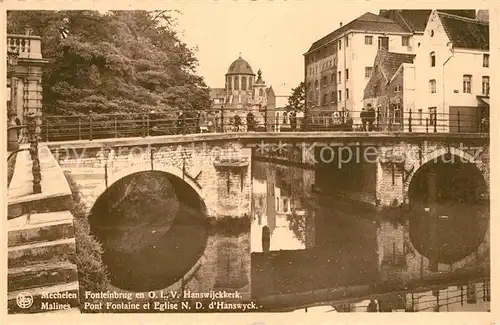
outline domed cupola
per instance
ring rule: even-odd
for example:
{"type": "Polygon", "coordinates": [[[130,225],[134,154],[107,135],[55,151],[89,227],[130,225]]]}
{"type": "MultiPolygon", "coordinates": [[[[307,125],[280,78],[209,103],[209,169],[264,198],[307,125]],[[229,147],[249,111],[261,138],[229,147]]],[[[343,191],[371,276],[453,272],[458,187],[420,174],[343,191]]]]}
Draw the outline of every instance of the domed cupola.
{"type": "Polygon", "coordinates": [[[240,55],[239,58],[232,63],[229,67],[228,71],[226,75],[250,75],[255,76],[255,75],[249,63],[245,61],[240,55]]]}
{"type": "Polygon", "coordinates": [[[229,92],[246,92],[252,90],[255,77],[255,75],[249,63],[240,56],[239,58],[232,63],[229,67],[228,71],[225,76],[226,80],[226,90],[229,92]]]}

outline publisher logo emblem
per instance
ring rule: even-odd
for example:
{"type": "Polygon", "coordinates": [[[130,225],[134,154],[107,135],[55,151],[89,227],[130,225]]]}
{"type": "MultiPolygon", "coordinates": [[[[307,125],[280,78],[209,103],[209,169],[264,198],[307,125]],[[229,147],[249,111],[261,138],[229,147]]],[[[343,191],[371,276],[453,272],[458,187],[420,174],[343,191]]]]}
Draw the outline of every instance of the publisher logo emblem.
{"type": "Polygon", "coordinates": [[[21,308],[26,309],[32,306],[33,302],[33,297],[30,293],[26,292],[22,292],[17,295],[16,300],[17,305],[21,308]]]}

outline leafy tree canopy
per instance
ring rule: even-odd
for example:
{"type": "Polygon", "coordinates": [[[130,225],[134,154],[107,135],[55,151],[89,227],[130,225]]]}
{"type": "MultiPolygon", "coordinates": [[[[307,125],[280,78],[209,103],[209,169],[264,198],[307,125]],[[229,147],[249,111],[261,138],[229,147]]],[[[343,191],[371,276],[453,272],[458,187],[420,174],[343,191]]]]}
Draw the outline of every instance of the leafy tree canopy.
{"type": "Polygon", "coordinates": [[[41,36],[43,57],[49,59],[50,63],[44,68],[43,83],[44,112],[51,114],[70,114],[87,113],[91,110],[97,113],[126,113],[150,111],[162,112],[176,110],[194,110],[209,108],[209,97],[208,88],[201,77],[196,75],[197,60],[193,51],[178,38],[171,10],[161,11],[113,11],[102,13],[95,11],[8,11],[8,33],[23,34],[26,28],[31,28],[32,34],[41,36]]]}
{"type": "Polygon", "coordinates": [[[297,87],[292,89],[292,95],[288,98],[288,102],[286,106],[285,105],[285,109],[289,111],[291,110],[300,112],[304,111],[305,103],[305,95],[304,82],[301,82],[297,87]]]}

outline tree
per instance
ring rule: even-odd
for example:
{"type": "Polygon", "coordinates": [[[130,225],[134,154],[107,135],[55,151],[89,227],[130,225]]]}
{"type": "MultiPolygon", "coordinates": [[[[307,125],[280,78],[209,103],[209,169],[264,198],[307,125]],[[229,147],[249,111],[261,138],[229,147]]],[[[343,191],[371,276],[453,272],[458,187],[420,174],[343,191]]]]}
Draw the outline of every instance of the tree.
{"type": "Polygon", "coordinates": [[[288,99],[288,104],[284,108],[288,111],[292,110],[301,112],[304,111],[305,103],[305,91],[304,82],[301,82],[297,87],[292,89],[292,94],[288,99]]]}
{"type": "Polygon", "coordinates": [[[192,49],[180,41],[174,28],[176,24],[169,10],[148,12],[144,11],[113,11],[102,13],[95,11],[8,11],[8,33],[24,33],[24,28],[29,27],[33,34],[42,36],[42,55],[51,61],[44,69],[43,82],[43,98],[44,112],[51,114],[68,114],[87,113],[91,110],[97,113],[142,113],[148,111],[162,112],[176,110],[200,110],[210,107],[210,99],[208,89],[201,77],[196,74],[197,60],[192,49]]]}

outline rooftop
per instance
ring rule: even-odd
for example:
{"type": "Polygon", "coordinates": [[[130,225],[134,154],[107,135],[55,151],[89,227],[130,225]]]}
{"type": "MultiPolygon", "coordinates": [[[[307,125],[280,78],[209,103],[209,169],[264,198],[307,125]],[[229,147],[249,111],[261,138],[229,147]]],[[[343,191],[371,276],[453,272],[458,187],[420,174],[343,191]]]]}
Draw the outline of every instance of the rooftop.
{"type": "Polygon", "coordinates": [[[390,19],[383,17],[377,15],[369,12],[366,13],[357,18],[349,23],[337,29],[331,33],[315,42],[312,45],[307,52],[310,52],[319,48],[333,40],[334,40],[344,33],[350,31],[355,30],[368,32],[383,33],[406,33],[407,31],[394,21],[390,19]]]}
{"type": "Polygon", "coordinates": [[[211,88],[209,92],[210,96],[210,98],[214,99],[215,98],[225,98],[226,94],[226,89],[224,88],[211,88]]]}
{"type": "MultiPolygon", "coordinates": [[[[415,10],[380,10],[379,15],[386,18],[391,19],[397,22],[406,30],[413,33],[423,33],[425,29],[430,15],[432,10],[419,9],[415,10]]],[[[475,19],[476,15],[475,10],[442,10],[438,9],[438,11],[444,12],[459,16],[471,18],[475,19]]]]}
{"type": "Polygon", "coordinates": [[[232,63],[229,68],[226,75],[238,74],[242,74],[255,75],[249,63],[243,59],[240,55],[239,58],[232,63]]]}
{"type": "Polygon", "coordinates": [[[489,26],[488,22],[481,21],[474,19],[467,18],[442,12],[438,12],[439,17],[443,25],[445,31],[448,37],[453,44],[453,46],[459,48],[483,50],[489,50],[489,26]]]}
{"type": "Polygon", "coordinates": [[[403,63],[414,63],[415,54],[406,54],[389,52],[385,52],[381,61],[381,67],[386,77],[389,81],[403,63]]]}

